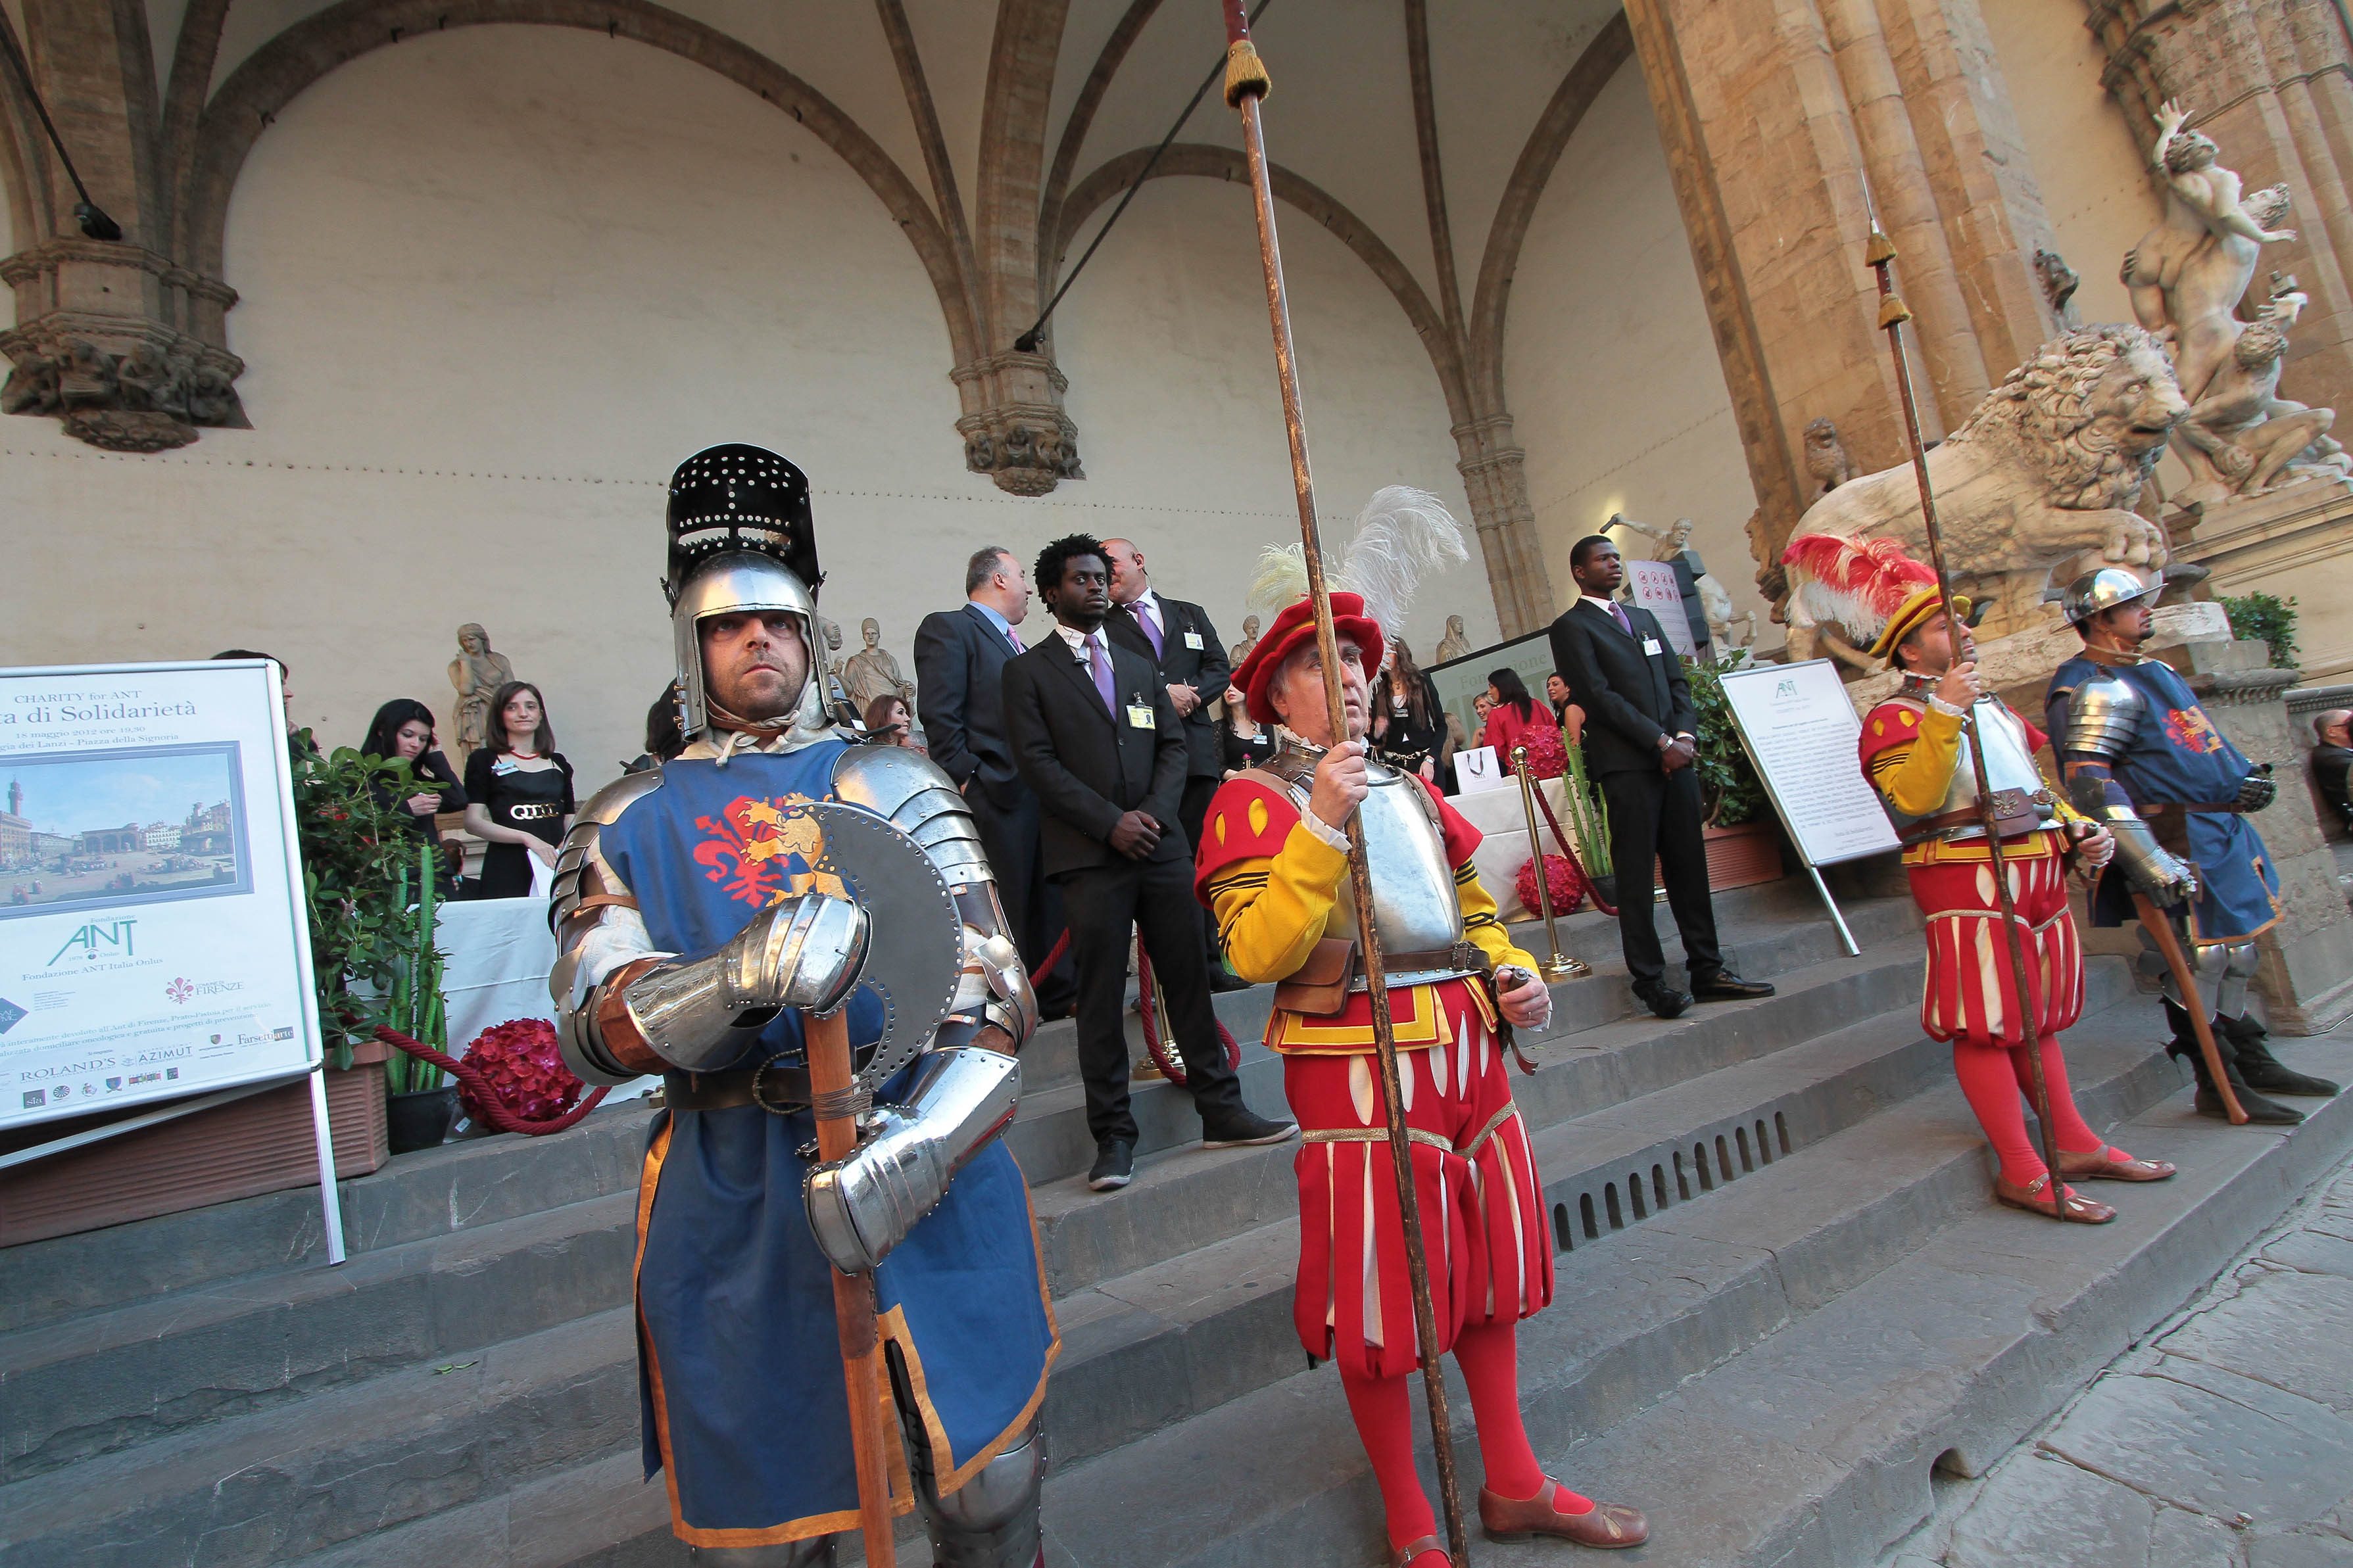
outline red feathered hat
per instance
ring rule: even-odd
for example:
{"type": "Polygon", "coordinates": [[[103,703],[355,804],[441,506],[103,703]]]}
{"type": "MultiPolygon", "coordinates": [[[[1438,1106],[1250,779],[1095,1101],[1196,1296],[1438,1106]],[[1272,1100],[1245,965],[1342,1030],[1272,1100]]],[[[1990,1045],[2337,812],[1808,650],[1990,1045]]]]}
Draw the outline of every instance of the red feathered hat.
{"type": "MultiPolygon", "coordinates": [[[[1314,641],[1315,629],[1311,599],[1303,597],[1282,610],[1232,675],[1231,683],[1245,693],[1247,713],[1261,725],[1280,721],[1271,704],[1271,685],[1284,661],[1296,647],[1314,641]]],[[[1364,599],[1355,593],[1333,592],[1329,596],[1336,637],[1352,638],[1362,651],[1367,673],[1378,668],[1385,652],[1385,637],[1378,624],[1365,613],[1364,599]]]]}

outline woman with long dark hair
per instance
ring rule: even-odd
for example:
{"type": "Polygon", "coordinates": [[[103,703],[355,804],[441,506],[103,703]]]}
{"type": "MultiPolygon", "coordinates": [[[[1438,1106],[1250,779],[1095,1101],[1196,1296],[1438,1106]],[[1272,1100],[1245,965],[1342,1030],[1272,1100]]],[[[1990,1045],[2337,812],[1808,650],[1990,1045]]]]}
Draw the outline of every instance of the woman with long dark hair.
{"type": "Polygon", "coordinates": [[[465,776],[467,828],[488,844],[480,875],[466,890],[470,898],[528,897],[532,889],[531,856],[553,868],[557,850],[576,810],[571,765],[555,749],[540,690],[529,682],[510,681],[498,688],[490,708],[491,734],[469,760],[465,776]]]}
{"type": "Polygon", "coordinates": [[[434,714],[422,701],[398,698],[384,704],[375,713],[360,750],[364,755],[408,763],[415,784],[405,795],[396,796],[389,786],[375,782],[370,785],[380,807],[388,809],[422,844],[439,847],[437,814],[463,810],[468,798],[449,763],[436,747],[434,714]]]}
{"type": "Polygon", "coordinates": [[[1220,726],[1222,765],[1228,776],[1251,767],[1261,766],[1272,757],[1276,744],[1271,725],[1261,725],[1247,713],[1245,693],[1230,685],[1223,696],[1223,716],[1220,726]]]}
{"type": "Polygon", "coordinates": [[[1401,637],[1389,641],[1388,668],[1376,676],[1367,695],[1370,707],[1368,740],[1372,752],[1389,766],[1442,784],[1449,746],[1440,702],[1401,637]]]}
{"type": "Polygon", "coordinates": [[[1518,672],[1505,666],[1489,672],[1487,691],[1493,702],[1484,731],[1484,743],[1495,748],[1500,767],[1510,770],[1514,746],[1526,746],[1533,777],[1543,778],[1558,777],[1566,769],[1566,752],[1551,710],[1533,698],[1518,672]]]}

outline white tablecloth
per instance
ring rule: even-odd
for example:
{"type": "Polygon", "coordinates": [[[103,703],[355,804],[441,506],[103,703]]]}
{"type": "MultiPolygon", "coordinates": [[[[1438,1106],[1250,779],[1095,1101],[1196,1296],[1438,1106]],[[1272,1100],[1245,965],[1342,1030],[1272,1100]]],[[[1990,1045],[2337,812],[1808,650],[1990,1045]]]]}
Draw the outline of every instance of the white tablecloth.
{"type": "MultiPolygon", "coordinates": [[[[1482,883],[1497,902],[1503,919],[1534,918],[1535,911],[1522,908],[1515,889],[1516,877],[1531,854],[1521,793],[1514,787],[1451,796],[1448,803],[1482,833],[1482,842],[1472,857],[1482,883]]],[[[1539,784],[1565,832],[1577,847],[1580,861],[1586,853],[1567,808],[1564,779],[1545,780],[1539,784]]],[[[1549,853],[1558,854],[1539,810],[1538,826],[1549,853]]]]}
{"type": "MultiPolygon", "coordinates": [[[[439,906],[435,942],[444,957],[443,989],[450,1055],[458,1056],[488,1027],[523,1017],[555,1021],[547,980],[556,954],[548,919],[549,900],[543,897],[458,901],[439,906]]],[[[649,1076],[614,1089],[607,1100],[625,1100],[659,1087],[661,1079],[649,1076]]]]}

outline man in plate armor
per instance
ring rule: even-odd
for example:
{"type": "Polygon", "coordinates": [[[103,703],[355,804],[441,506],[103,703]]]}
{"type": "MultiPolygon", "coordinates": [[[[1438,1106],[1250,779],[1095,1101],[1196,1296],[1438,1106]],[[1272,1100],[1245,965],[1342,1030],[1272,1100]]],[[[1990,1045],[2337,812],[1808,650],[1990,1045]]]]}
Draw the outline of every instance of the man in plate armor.
{"type": "MultiPolygon", "coordinates": [[[[1883,547],[1872,552],[1831,541],[1852,555],[1841,576],[1855,602],[1844,618],[1860,643],[1883,615],[1869,652],[1902,671],[1900,689],[1864,718],[1858,755],[1902,841],[1909,887],[1925,918],[1927,959],[1920,1021],[1926,1035],[1952,1045],[1957,1079],[2000,1161],[1994,1193],[2001,1204],[2049,1213],[2051,1175],[2026,1129],[2023,1098],[2032,1093],[2017,988],[1982,817],[1965,716],[1974,711],[2027,968],[2028,992],[2063,1178],[2148,1182],[2175,1174],[2169,1163],[2137,1160],[2106,1143],[2086,1124],[2074,1104],[2059,1037],[2082,1014],[2084,961],[2067,899],[2069,861],[2096,867],[2114,852],[2110,835],[2073,813],[2046,784],[2032,758],[2045,737],[1980,685],[1969,628],[1949,624],[1930,568],[1883,547]]],[[[2094,1225],[2114,1219],[2116,1210],[2063,1187],[2063,1217],[2094,1225]]],[[[1953,609],[1966,617],[1970,601],[1957,595],[1953,609]]]]}
{"type": "MultiPolygon", "coordinates": [[[[2118,840],[2117,870],[2101,879],[2092,903],[2095,922],[2112,926],[2134,916],[2136,891],[2164,910],[2186,944],[2200,997],[2234,1096],[2254,1123],[2294,1124],[2303,1114],[2263,1097],[2270,1094],[2324,1097],[2337,1092],[2334,1082],[2294,1072],[2270,1054],[2263,1026],[2248,1009],[2248,985],[2259,963],[2255,939],[2280,917],[2279,880],[2264,843],[2246,816],[2268,806],[2277,792],[2268,766],[2253,764],[2208,718],[2181,675],[2137,650],[2154,633],[2152,605],[2159,587],[2119,568],[2104,568],[2078,578],[2065,592],[2063,611],[2085,642],[2083,653],[2059,668],[2049,685],[2047,717],[2071,797],[2084,813],[2107,823],[2118,840]]],[[[2187,1058],[2198,1080],[2196,1109],[2218,1119],[2227,1114],[2196,1040],[2195,1023],[2151,932],[2143,928],[2141,968],[2159,979],[2175,1056],[2187,1058]]]]}
{"type": "Polygon", "coordinates": [[[970,817],[948,778],[911,750],[858,745],[827,721],[815,589],[820,581],[805,477],[760,447],[723,445],[683,463],[668,491],[669,575],[686,749],[677,759],[617,781],[586,805],[559,857],[554,910],[560,954],[550,980],[565,1059],[584,1079],[608,1084],[659,1071],[667,1084],[642,1172],[636,1273],[647,1471],[666,1471],[675,1531],[700,1561],[761,1568],[831,1564],[834,1533],[858,1529],[860,1512],[830,1273],[871,1270],[902,1437],[890,1458],[895,1510],[920,1509],[942,1568],[1035,1568],[1039,1555],[1038,1412],[1058,1345],[1020,1170],[996,1134],[1011,1120],[1020,1081],[1014,1052],[1034,1028],[1034,1005],[970,817]],[[928,977],[892,973],[920,944],[850,889],[811,814],[853,808],[936,874],[941,921],[932,998],[955,994],[944,1010],[909,1007],[928,977]],[[816,1165],[802,1014],[843,1008],[871,1103],[854,1155],[816,1165]]]}
{"type": "Polygon", "coordinates": [[[1275,756],[1224,783],[1209,805],[1197,858],[1196,892],[1215,914],[1229,964],[1247,980],[1278,984],[1265,1043],[1284,1058],[1286,1096],[1306,1131],[1295,1163],[1303,1220],[1293,1319],[1308,1354],[1334,1360],[1383,1498],[1388,1542],[1399,1568],[1430,1568],[1446,1561],[1415,1467],[1407,1380],[1419,1364],[1403,1236],[1386,1131],[1344,832],[1352,813],[1363,823],[1369,863],[1440,1343],[1452,1352],[1468,1382],[1487,1479],[1478,1500],[1484,1527],[1500,1540],[1544,1534],[1603,1547],[1639,1545],[1648,1528],[1636,1510],[1587,1500],[1545,1476],[1525,1436],[1516,1387],[1516,1324],[1552,1299],[1552,1246],[1542,1187],[1503,1063],[1506,1027],[1543,1029],[1552,1003],[1529,955],[1512,944],[1472,864],[1481,835],[1419,779],[1368,762],[1365,749],[1366,671],[1378,668],[1386,639],[1356,594],[1332,594],[1348,733],[1333,735],[1308,602],[1284,609],[1233,676],[1253,720],[1284,726],[1275,756]]]}

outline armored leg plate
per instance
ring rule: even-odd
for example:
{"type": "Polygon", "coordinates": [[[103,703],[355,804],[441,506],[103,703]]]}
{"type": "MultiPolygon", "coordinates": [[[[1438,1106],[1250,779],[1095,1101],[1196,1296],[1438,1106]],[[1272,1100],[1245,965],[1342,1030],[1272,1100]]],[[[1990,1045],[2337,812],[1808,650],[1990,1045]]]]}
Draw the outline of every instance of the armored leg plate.
{"type": "Polygon", "coordinates": [[[835,1538],[831,1535],[797,1542],[751,1547],[689,1548],[690,1560],[700,1568],[833,1568],[836,1563],[835,1538]]]}
{"type": "Polygon", "coordinates": [[[979,1470],[958,1489],[944,1497],[938,1494],[933,1461],[919,1422],[902,1418],[907,1436],[906,1447],[917,1505],[933,1544],[934,1568],[1035,1568],[1040,1551],[1039,1500],[1043,1470],[1043,1451],[1036,1421],[1017,1442],[979,1470]]]}

